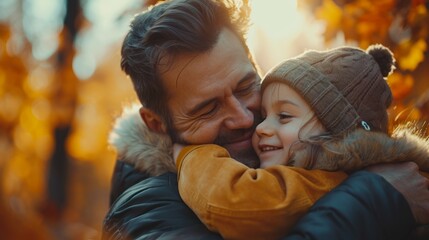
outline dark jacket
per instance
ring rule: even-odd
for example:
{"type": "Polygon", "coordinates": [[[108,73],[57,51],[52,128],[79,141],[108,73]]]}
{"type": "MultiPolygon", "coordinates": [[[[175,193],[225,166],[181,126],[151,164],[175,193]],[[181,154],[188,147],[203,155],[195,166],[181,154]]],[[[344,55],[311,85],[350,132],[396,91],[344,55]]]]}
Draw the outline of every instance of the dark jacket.
{"type": "MultiPolygon", "coordinates": [[[[201,223],[192,211],[183,202],[180,197],[177,186],[177,177],[171,155],[171,142],[163,136],[152,133],[144,125],[139,116],[137,110],[134,114],[126,113],[117,123],[112,135],[112,142],[117,148],[119,159],[116,164],[112,180],[111,201],[111,207],[103,223],[103,239],[222,239],[219,235],[211,232],[201,223]]],[[[336,189],[328,194],[315,204],[307,215],[302,219],[285,239],[405,239],[414,226],[414,220],[408,205],[403,197],[389,184],[382,177],[363,171],[353,175],[336,189]]]]}

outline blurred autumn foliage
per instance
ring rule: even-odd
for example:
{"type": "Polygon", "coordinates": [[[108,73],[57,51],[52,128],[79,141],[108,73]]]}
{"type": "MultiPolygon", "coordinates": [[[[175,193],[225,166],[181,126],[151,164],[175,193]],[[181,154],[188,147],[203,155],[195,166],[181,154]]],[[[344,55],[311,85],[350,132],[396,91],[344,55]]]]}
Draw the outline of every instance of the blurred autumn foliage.
{"type": "MultiPolygon", "coordinates": [[[[20,0],[15,2],[18,8],[11,8],[13,19],[0,20],[0,197],[1,237],[7,239],[99,239],[102,220],[108,208],[108,197],[110,185],[110,179],[116,154],[108,148],[107,139],[114,118],[119,115],[123,106],[134,102],[136,98],[130,82],[119,69],[119,53],[121,38],[115,39],[102,50],[106,53],[97,60],[96,69],[86,79],[79,79],[76,73],[77,58],[83,41],[80,37],[96,26],[87,8],[96,0],[79,1],[64,0],[65,14],[58,30],[42,42],[42,46],[56,45],[48,39],[58,39],[58,46],[49,57],[42,59],[35,54],[36,42],[24,34],[23,18],[28,6],[23,2],[37,2],[20,0]]],[[[425,121],[429,120],[429,48],[429,0],[298,0],[299,7],[326,24],[323,37],[326,45],[338,38],[344,38],[345,42],[365,48],[371,44],[382,43],[394,52],[397,62],[397,70],[388,79],[394,95],[394,103],[390,110],[392,126],[410,120],[420,122],[423,130],[429,133],[425,121]]],[[[149,4],[157,1],[143,1],[117,11],[115,21],[129,21],[132,15],[149,4]]],[[[87,39],[100,46],[102,40],[106,40],[111,33],[87,39]]],[[[102,7],[95,12],[104,12],[102,7]]],[[[91,65],[85,62],[84,67],[91,65]]]]}
{"type": "MultiPolygon", "coordinates": [[[[136,99],[130,82],[121,72],[119,66],[119,39],[109,45],[113,50],[97,64],[97,68],[88,79],[78,79],[74,65],[78,50],[83,40],[78,35],[96,24],[85,18],[82,10],[81,1],[68,0],[64,2],[64,15],[56,31],[48,32],[48,26],[41,26],[45,30],[40,36],[30,30],[38,25],[30,21],[27,27],[24,20],[33,12],[28,8],[41,9],[50,9],[48,5],[42,6],[30,1],[10,1],[8,6],[5,1],[0,4],[0,18],[6,9],[13,12],[8,18],[0,21],[0,176],[0,211],[2,239],[99,239],[102,221],[108,207],[110,179],[116,154],[108,148],[107,139],[114,118],[120,114],[121,108],[136,99]],[[42,46],[54,46],[55,51],[49,56],[43,59],[36,53],[40,38],[44,40],[42,46]]],[[[126,9],[119,14],[127,14],[127,23],[132,16],[126,13],[126,9]]],[[[134,7],[137,12],[143,7],[143,3],[134,7]]],[[[42,21],[39,15],[36,20],[42,21]]]]}

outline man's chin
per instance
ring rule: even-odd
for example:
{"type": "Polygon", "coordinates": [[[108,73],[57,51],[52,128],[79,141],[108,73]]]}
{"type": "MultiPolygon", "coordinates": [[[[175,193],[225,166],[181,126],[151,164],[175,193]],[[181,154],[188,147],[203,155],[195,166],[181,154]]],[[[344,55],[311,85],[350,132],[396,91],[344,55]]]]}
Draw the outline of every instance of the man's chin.
{"type": "Polygon", "coordinates": [[[233,153],[244,151],[248,151],[246,150],[252,149],[252,140],[251,138],[247,138],[243,140],[230,143],[224,144],[224,146],[230,153],[235,152],[233,153]]]}
{"type": "Polygon", "coordinates": [[[227,144],[223,146],[228,150],[229,154],[230,153],[231,157],[240,162],[250,167],[255,168],[259,167],[259,160],[254,150],[253,150],[251,138],[243,141],[227,144]]]}

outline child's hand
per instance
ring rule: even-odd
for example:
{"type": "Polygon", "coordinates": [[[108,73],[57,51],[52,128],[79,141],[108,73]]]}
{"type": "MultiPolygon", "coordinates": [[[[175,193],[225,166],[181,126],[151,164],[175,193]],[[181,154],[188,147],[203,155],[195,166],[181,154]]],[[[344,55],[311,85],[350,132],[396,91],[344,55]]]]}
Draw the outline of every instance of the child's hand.
{"type": "Polygon", "coordinates": [[[177,161],[177,158],[180,152],[184,146],[184,145],[176,143],[174,143],[173,146],[173,155],[175,165],[177,161]]]}

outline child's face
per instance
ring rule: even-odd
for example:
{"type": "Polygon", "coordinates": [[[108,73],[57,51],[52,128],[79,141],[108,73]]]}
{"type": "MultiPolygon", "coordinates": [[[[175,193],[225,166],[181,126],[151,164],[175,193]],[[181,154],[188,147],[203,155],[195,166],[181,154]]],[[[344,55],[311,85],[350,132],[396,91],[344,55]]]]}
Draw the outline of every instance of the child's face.
{"type": "Polygon", "coordinates": [[[325,131],[319,120],[313,118],[314,114],[310,107],[298,93],[285,84],[275,82],[267,86],[262,95],[262,104],[261,109],[264,120],[256,128],[253,138],[253,146],[260,159],[262,169],[274,165],[285,165],[289,159],[289,152],[291,145],[298,142],[300,136],[301,138],[319,134],[325,131]]]}

